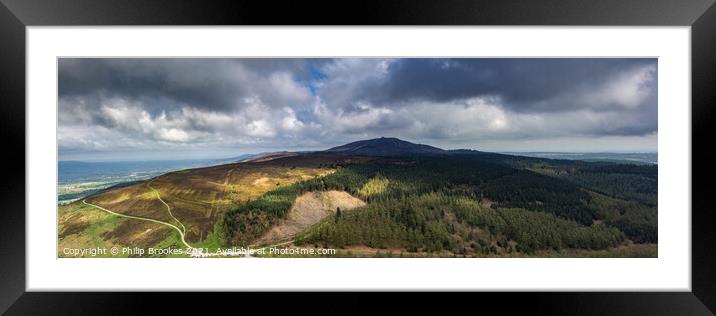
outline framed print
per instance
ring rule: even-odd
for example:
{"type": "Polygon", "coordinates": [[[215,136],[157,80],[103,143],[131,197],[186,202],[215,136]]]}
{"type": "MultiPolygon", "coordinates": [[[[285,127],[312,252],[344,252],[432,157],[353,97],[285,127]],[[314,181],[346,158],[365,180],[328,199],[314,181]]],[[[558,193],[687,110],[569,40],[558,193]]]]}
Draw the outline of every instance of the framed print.
{"type": "MultiPolygon", "coordinates": [[[[2,308],[10,314],[41,313],[48,309],[96,314],[138,298],[130,293],[59,293],[55,292],[320,291],[424,291],[503,292],[471,294],[477,300],[527,301],[544,312],[615,314],[710,314],[715,305],[712,215],[708,208],[711,170],[705,161],[713,100],[716,14],[711,1],[681,3],[634,1],[546,1],[539,3],[373,3],[336,14],[316,11],[323,3],[291,8],[292,14],[269,15],[270,7],[241,1],[223,5],[91,2],[4,1],[2,8],[2,105],[8,162],[2,228],[2,308]]],[[[244,294],[217,295],[222,302],[244,294]]]]}

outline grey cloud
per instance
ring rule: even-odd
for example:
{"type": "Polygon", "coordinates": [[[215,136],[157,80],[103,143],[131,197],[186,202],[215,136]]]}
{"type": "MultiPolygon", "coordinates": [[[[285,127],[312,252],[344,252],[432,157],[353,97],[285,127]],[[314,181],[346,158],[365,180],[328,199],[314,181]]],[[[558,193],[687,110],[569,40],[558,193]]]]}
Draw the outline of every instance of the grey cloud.
{"type": "Polygon", "coordinates": [[[309,95],[307,88],[301,86],[294,79],[306,78],[307,62],[287,59],[276,60],[256,59],[175,59],[113,58],[85,59],[61,58],[59,62],[59,98],[78,96],[100,98],[121,97],[127,99],[144,101],[152,112],[177,108],[183,104],[214,111],[229,112],[241,107],[245,98],[260,97],[264,103],[283,107],[288,103],[305,100],[309,95]],[[293,91],[278,91],[274,90],[283,84],[294,85],[293,91]]]}
{"type": "Polygon", "coordinates": [[[391,136],[439,144],[473,144],[522,140],[539,140],[573,137],[591,138],[653,135],[657,130],[657,63],[655,59],[487,59],[472,58],[452,59],[212,59],[64,59],[59,59],[59,143],[61,152],[101,151],[110,150],[112,146],[139,150],[182,148],[226,148],[243,146],[281,148],[319,148],[368,137],[391,136]]]}
{"type": "MultiPolygon", "coordinates": [[[[409,99],[425,99],[435,101],[447,101],[477,96],[493,96],[500,97],[506,106],[515,111],[544,111],[572,109],[584,105],[572,98],[565,100],[578,102],[548,102],[558,101],[560,96],[574,96],[600,87],[621,74],[646,66],[656,66],[656,59],[650,59],[497,59],[471,58],[473,59],[401,59],[390,64],[387,78],[378,85],[368,85],[366,93],[377,102],[394,102],[409,99]]],[[[656,79],[647,83],[655,93],[656,79]]]]}
{"type": "MultiPolygon", "coordinates": [[[[319,89],[319,93],[327,102],[347,112],[357,111],[360,103],[368,103],[378,107],[394,108],[411,107],[417,102],[425,101],[437,103],[461,102],[473,98],[480,98],[496,102],[507,111],[518,113],[556,113],[586,109],[596,112],[622,112],[624,117],[615,114],[615,120],[630,119],[633,123],[630,128],[594,129],[593,133],[641,135],[656,131],[657,115],[657,70],[656,59],[619,59],[615,58],[589,59],[574,58],[568,59],[500,59],[486,58],[440,59],[407,59],[391,60],[384,71],[374,65],[383,60],[368,60],[363,63],[371,66],[372,76],[358,75],[351,79],[341,79],[337,84],[325,83],[319,89]]],[[[364,72],[366,67],[354,66],[358,73],[364,72]]]]}

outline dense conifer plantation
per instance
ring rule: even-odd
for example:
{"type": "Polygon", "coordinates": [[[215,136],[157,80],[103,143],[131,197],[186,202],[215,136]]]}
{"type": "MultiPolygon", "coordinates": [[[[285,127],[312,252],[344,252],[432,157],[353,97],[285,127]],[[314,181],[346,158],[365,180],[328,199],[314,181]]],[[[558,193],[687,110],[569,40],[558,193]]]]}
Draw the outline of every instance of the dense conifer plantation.
{"type": "Polygon", "coordinates": [[[341,211],[339,215],[328,218],[297,236],[296,243],[332,247],[363,245],[378,248],[399,248],[411,251],[431,252],[448,251],[458,254],[523,252],[529,254],[541,249],[603,249],[619,245],[629,240],[638,243],[657,241],[656,217],[656,167],[646,166],[575,162],[553,160],[512,158],[502,155],[464,155],[423,156],[379,159],[364,163],[334,165],[336,172],[330,175],[278,188],[229,212],[220,224],[220,230],[228,244],[249,245],[286,215],[296,197],[305,192],[327,190],[343,190],[369,203],[366,207],[349,211],[341,211]]]}

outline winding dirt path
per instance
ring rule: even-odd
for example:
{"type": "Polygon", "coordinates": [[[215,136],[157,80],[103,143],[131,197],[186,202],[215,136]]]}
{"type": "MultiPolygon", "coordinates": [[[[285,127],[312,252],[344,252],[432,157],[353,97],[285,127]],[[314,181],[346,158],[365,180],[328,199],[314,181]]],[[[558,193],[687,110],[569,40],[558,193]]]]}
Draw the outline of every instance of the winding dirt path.
{"type": "MultiPolygon", "coordinates": [[[[146,186],[155,193],[159,201],[166,206],[168,212],[171,218],[177,222],[181,227],[170,223],[155,219],[145,217],[129,215],[118,213],[97,205],[87,202],[86,199],[81,200],[83,204],[93,207],[119,217],[147,221],[167,226],[177,231],[180,235],[181,241],[188,249],[187,254],[191,254],[193,249],[198,249],[193,247],[185,240],[186,228],[181,221],[180,221],[172,214],[170,206],[162,199],[159,191],[151,186],[151,180],[146,186]]],[[[254,249],[254,251],[289,244],[294,242],[294,240],[290,240],[254,249]]],[[[228,179],[233,171],[233,169],[226,174],[225,185],[228,184],[228,179]]],[[[254,257],[251,252],[246,252],[245,257],[254,257]]],[[[217,254],[205,254],[205,256],[212,256],[217,254]]],[[[221,195],[225,195],[225,191],[221,195]]]]}
{"type": "Polygon", "coordinates": [[[147,187],[151,190],[157,195],[157,199],[166,206],[168,213],[172,219],[173,219],[182,227],[183,231],[183,235],[186,234],[186,228],[181,221],[180,221],[173,215],[171,211],[171,207],[162,199],[159,191],[151,186],[151,183],[153,180],[147,183],[147,187]]]}
{"type": "Polygon", "coordinates": [[[152,222],[168,226],[176,230],[180,235],[182,243],[189,249],[193,249],[193,247],[186,242],[184,232],[178,227],[172,224],[158,220],[154,219],[136,216],[129,215],[118,213],[112,211],[97,205],[87,202],[85,198],[81,201],[86,205],[91,206],[117,216],[127,218],[140,220],[152,222]]]}

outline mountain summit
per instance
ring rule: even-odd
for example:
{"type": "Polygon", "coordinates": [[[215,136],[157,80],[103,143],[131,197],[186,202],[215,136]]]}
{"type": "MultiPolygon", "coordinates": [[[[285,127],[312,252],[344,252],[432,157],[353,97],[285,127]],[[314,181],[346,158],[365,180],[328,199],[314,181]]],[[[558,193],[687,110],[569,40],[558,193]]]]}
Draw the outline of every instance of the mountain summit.
{"type": "Polygon", "coordinates": [[[448,153],[445,150],[435,147],[427,145],[413,143],[396,138],[390,138],[382,137],[374,139],[358,141],[335,147],[325,150],[326,152],[350,155],[373,156],[390,156],[412,154],[439,154],[448,153]]]}

